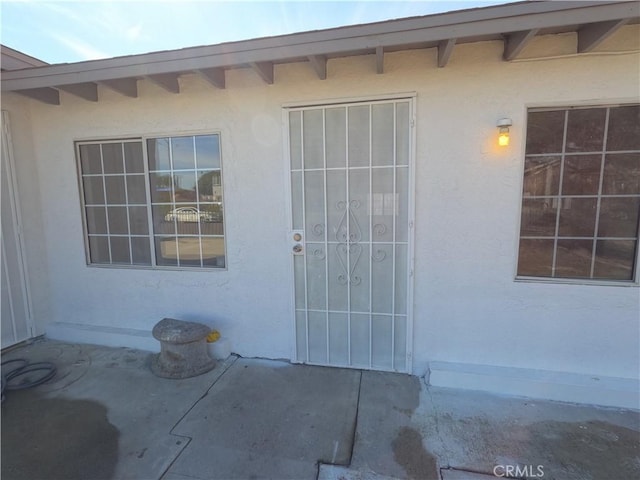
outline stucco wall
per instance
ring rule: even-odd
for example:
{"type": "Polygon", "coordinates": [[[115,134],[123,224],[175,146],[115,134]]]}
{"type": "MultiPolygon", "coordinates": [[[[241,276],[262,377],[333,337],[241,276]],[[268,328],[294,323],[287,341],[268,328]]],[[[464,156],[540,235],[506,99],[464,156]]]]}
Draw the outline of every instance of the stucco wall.
{"type": "Polygon", "coordinates": [[[99,327],[120,327],[149,331],[160,318],[169,316],[206,322],[220,329],[230,341],[234,351],[247,356],[291,358],[293,338],[286,187],[286,153],[283,149],[282,104],[411,92],[417,92],[415,262],[413,372],[423,374],[430,360],[519,367],[631,378],[639,375],[639,288],[633,287],[517,282],[515,276],[526,113],[527,107],[638,101],[640,61],[637,27],[626,27],[598,48],[598,52],[636,49],[636,53],[576,56],[540,61],[534,59],[541,55],[562,55],[575,51],[575,34],[539,38],[522,53],[530,61],[501,62],[502,42],[490,42],[456,46],[448,66],[437,69],[435,49],[386,54],[384,75],[376,75],[374,56],[329,60],[327,81],[318,80],[308,63],[276,66],[274,86],[267,86],[249,69],[227,71],[227,89],[218,91],[196,76],[182,76],[180,95],[169,94],[145,80],[139,82],[139,99],[126,98],[101,87],[99,103],[87,102],[62,93],[62,107],[29,102],[38,175],[23,180],[23,188],[38,188],[41,194],[44,234],[51,295],[50,322],[68,322],[99,327]],[[73,142],[77,140],[220,130],[222,141],[228,270],[197,272],[95,268],[86,266],[73,142]],[[512,143],[507,149],[496,146],[496,121],[503,117],[513,118],[512,143]]]}

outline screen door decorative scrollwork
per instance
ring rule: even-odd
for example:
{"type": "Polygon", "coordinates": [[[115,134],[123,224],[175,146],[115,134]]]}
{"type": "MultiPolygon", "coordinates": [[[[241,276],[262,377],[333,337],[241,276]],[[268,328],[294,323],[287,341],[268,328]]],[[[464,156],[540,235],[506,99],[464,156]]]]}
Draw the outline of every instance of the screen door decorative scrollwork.
{"type": "Polygon", "coordinates": [[[410,255],[410,190],[412,101],[407,99],[394,100],[288,109],[290,158],[291,164],[292,222],[291,243],[294,269],[296,361],[302,363],[405,372],[410,371],[409,267],[410,255]]]}

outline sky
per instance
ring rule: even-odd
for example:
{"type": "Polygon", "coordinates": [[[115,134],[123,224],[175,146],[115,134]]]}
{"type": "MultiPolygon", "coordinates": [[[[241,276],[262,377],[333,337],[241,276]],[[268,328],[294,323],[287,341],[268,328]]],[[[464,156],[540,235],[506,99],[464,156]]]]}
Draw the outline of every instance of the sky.
{"type": "Polygon", "coordinates": [[[509,0],[385,1],[308,1],[291,0],[269,1],[216,1],[212,0],[190,1],[63,1],[49,2],[37,0],[0,0],[0,43],[50,63],[64,63],[182,48],[350,25],[507,3],[509,0]]]}

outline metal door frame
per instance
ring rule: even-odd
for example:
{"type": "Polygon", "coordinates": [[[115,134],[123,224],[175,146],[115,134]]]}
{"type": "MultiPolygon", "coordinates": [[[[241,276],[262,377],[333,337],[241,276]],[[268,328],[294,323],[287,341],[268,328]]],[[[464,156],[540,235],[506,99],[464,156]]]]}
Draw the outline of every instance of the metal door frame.
{"type": "MultiPolygon", "coordinates": [[[[15,334],[16,330],[15,319],[12,314],[11,322],[14,330],[14,344],[15,344],[33,337],[34,333],[33,311],[30,287],[27,277],[27,267],[25,253],[24,237],[22,227],[22,217],[18,193],[17,182],[15,174],[15,160],[13,152],[13,146],[8,111],[2,110],[1,114],[2,132],[2,136],[5,141],[2,155],[6,164],[8,176],[7,182],[9,189],[11,220],[15,228],[13,232],[19,256],[18,263],[19,267],[18,270],[19,281],[24,293],[24,307],[26,315],[26,325],[28,334],[27,338],[16,338],[15,334]]],[[[4,258],[5,254],[3,247],[2,255],[4,258]]],[[[3,277],[0,281],[7,281],[3,277]]],[[[4,348],[11,346],[7,344],[4,348]]],[[[7,234],[3,231],[3,235],[7,234]]]]}
{"type": "MultiPolygon", "coordinates": [[[[302,363],[297,361],[296,327],[295,288],[294,256],[291,254],[293,227],[291,172],[289,117],[289,112],[294,109],[321,108],[370,104],[388,101],[407,100],[409,104],[410,117],[408,177],[408,230],[407,234],[408,246],[407,271],[407,301],[406,350],[406,373],[413,373],[413,327],[414,299],[415,201],[415,169],[416,147],[416,92],[382,95],[293,102],[287,102],[282,105],[283,156],[285,192],[285,202],[287,213],[287,230],[284,244],[287,249],[290,287],[289,308],[290,321],[289,340],[291,346],[290,355],[292,363],[302,363]]],[[[368,369],[359,366],[343,368],[368,369]]]]}

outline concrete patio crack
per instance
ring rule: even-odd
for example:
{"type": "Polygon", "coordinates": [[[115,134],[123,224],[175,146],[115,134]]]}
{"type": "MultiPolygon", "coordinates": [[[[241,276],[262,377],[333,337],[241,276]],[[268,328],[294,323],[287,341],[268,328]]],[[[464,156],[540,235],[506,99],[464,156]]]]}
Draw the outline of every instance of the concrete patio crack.
{"type": "Polygon", "coordinates": [[[359,410],[362,384],[362,371],[359,371],[358,384],[358,391],[356,401],[356,410],[354,414],[353,429],[351,433],[351,448],[348,461],[345,463],[336,463],[335,461],[336,453],[338,448],[338,444],[336,441],[334,448],[334,454],[331,462],[330,463],[320,460],[316,462],[316,480],[318,480],[320,476],[321,465],[336,466],[348,468],[352,464],[355,447],[357,432],[359,410]]]}
{"type": "Polygon", "coordinates": [[[222,364],[222,371],[212,382],[207,389],[187,410],[176,422],[170,430],[169,434],[177,438],[186,441],[183,447],[159,477],[161,479],[165,476],[184,452],[192,441],[191,437],[174,433],[174,431],[187,415],[197,406],[199,402],[206,398],[210,391],[225,374],[239,357],[236,355],[230,355],[222,364]]]}
{"type": "Polygon", "coordinates": [[[352,442],[351,449],[347,466],[351,465],[355,448],[356,442],[357,431],[359,410],[360,406],[360,402],[362,383],[362,371],[359,372],[358,387],[358,391],[356,403],[356,409],[354,417],[353,430],[351,438],[352,438],[352,442]]]}

